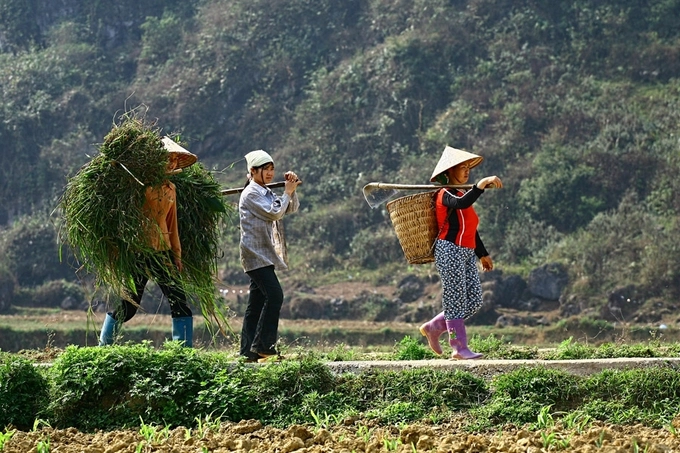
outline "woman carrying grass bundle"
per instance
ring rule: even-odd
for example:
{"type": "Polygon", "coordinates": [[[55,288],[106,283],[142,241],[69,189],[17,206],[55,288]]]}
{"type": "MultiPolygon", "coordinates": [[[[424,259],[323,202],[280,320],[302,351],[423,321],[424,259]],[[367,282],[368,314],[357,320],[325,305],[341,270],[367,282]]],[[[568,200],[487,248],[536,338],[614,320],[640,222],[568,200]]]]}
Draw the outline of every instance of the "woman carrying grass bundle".
{"type": "Polygon", "coordinates": [[[287,213],[297,212],[299,205],[296,189],[300,182],[296,174],[290,171],[284,174],[285,187],[283,196],[279,197],[266,187],[274,179],[274,162],[270,155],[261,149],[248,153],[245,157],[248,170],[248,180],[239,200],[240,232],[240,257],[243,268],[250,278],[249,299],[244,317],[241,335],[240,355],[248,362],[263,361],[270,357],[278,357],[276,348],[280,310],[283,302],[283,291],[275,273],[275,269],[287,269],[287,265],[277,252],[274,240],[274,225],[287,213]]]}
{"type": "MultiPolygon", "coordinates": [[[[435,207],[439,233],[435,243],[435,263],[441,278],[443,289],[442,303],[444,311],[420,327],[421,334],[427,338],[429,345],[436,354],[442,354],[439,338],[442,333],[448,330],[450,346],[454,349],[450,359],[458,360],[475,359],[480,358],[482,354],[472,352],[468,347],[464,320],[474,315],[482,307],[482,294],[479,273],[476,265],[475,256],[480,259],[484,271],[493,270],[493,263],[477,231],[479,220],[472,206],[487,187],[502,187],[502,182],[496,175],[480,179],[469,191],[458,189],[440,189],[437,194],[435,207]]],[[[480,164],[483,157],[447,146],[444,151],[431,177],[432,182],[452,184],[464,184],[468,181],[470,169],[480,164]]]]}
{"type": "MultiPolygon", "coordinates": [[[[107,313],[100,335],[100,346],[113,344],[114,337],[121,324],[128,321],[135,315],[140,304],[146,284],[151,277],[167,298],[171,308],[172,326],[172,338],[181,342],[188,347],[193,346],[193,314],[187,302],[187,298],[178,274],[183,270],[181,245],[178,226],[177,205],[177,194],[175,185],[167,179],[158,184],[146,188],[142,211],[146,219],[144,235],[148,246],[154,251],[152,255],[148,255],[138,261],[138,266],[132,277],[135,291],[129,295],[131,300],[122,299],[118,308],[112,313],[107,313]]],[[[196,162],[197,156],[183,148],[168,137],[163,137],[162,142],[168,152],[167,175],[175,174],[196,162]]]]}

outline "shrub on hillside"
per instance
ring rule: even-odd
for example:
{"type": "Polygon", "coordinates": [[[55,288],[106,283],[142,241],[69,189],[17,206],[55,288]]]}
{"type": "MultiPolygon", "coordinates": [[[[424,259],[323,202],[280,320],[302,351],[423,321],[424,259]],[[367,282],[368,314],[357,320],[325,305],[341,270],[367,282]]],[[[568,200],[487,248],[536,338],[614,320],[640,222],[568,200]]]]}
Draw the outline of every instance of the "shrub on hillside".
{"type": "Polygon", "coordinates": [[[60,251],[55,227],[42,214],[34,217],[26,217],[17,222],[1,236],[2,241],[0,245],[8,267],[16,277],[18,284],[22,286],[36,286],[50,280],[63,279],[74,279],[74,269],[69,263],[60,259],[60,251]]]}
{"type": "Polygon", "coordinates": [[[81,286],[64,280],[53,280],[34,288],[20,288],[15,293],[12,301],[13,305],[32,307],[46,307],[72,309],[82,307],[85,300],[85,292],[81,286]]]}
{"type": "MultiPolygon", "coordinates": [[[[628,192],[621,202],[617,209],[599,214],[584,229],[560,242],[553,251],[553,258],[569,263],[569,271],[572,276],[577,276],[568,290],[572,293],[586,296],[604,290],[627,286],[634,281],[637,294],[647,297],[663,295],[672,299],[680,293],[679,279],[680,271],[680,252],[676,245],[678,229],[678,222],[669,223],[654,213],[646,203],[634,192],[628,192]]],[[[639,305],[643,304],[645,300],[639,300],[639,305]]]]}
{"type": "Polygon", "coordinates": [[[310,243],[321,244],[326,248],[330,248],[334,254],[343,255],[347,253],[349,245],[356,230],[356,223],[355,214],[347,205],[334,205],[312,211],[306,212],[302,215],[290,219],[288,232],[290,237],[304,238],[303,246],[309,246],[310,243]]]}
{"type": "Polygon", "coordinates": [[[368,230],[363,230],[356,234],[352,240],[350,247],[354,259],[358,260],[361,266],[371,269],[375,269],[380,267],[385,264],[403,260],[405,262],[402,249],[392,227],[390,226],[382,226],[368,230]]]}

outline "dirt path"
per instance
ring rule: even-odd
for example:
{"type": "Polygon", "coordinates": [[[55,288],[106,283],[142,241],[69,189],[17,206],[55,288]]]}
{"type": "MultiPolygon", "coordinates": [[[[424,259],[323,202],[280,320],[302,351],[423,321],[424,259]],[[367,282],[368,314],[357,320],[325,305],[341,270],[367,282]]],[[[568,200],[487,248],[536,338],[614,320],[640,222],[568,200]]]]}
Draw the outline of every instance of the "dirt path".
{"type": "Polygon", "coordinates": [[[680,369],[680,357],[671,357],[667,358],[622,358],[600,359],[564,360],[478,360],[454,361],[443,358],[431,360],[367,361],[357,361],[327,362],[326,365],[334,372],[339,374],[348,372],[357,373],[368,370],[393,371],[417,368],[442,369],[456,369],[469,372],[477,376],[489,378],[497,374],[507,373],[522,367],[542,367],[552,369],[558,369],[572,374],[585,376],[607,370],[619,370],[640,369],[660,366],[680,369]]]}

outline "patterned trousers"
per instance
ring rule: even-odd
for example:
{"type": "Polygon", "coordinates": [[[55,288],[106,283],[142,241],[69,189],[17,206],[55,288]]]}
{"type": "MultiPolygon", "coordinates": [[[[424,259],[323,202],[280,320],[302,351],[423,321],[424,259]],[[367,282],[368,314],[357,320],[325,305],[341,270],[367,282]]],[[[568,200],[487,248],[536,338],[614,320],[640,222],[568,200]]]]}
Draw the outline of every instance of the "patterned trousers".
{"type": "Polygon", "coordinates": [[[437,239],[435,246],[435,263],[442,282],[443,292],[442,303],[446,320],[466,319],[474,315],[482,307],[482,293],[479,272],[476,262],[476,256],[473,249],[458,246],[449,241],[437,239]]]}

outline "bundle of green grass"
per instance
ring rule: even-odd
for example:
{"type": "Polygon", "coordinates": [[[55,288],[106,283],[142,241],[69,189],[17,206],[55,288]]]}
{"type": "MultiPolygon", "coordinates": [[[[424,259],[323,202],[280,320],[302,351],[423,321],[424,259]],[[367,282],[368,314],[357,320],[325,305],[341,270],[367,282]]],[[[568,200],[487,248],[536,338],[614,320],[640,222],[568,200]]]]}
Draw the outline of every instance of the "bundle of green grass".
{"type": "MultiPolygon", "coordinates": [[[[227,324],[222,308],[216,304],[215,277],[219,252],[219,227],[234,210],[224,202],[218,182],[198,162],[176,174],[166,175],[168,153],[164,147],[159,129],[136,116],[125,115],[105,137],[98,154],[69,180],[60,204],[64,220],[63,236],[84,268],[95,275],[98,286],[105,285],[117,296],[129,299],[129,294],[134,291],[133,274],[139,271],[139,262],[157,259],[158,254],[147,243],[145,218],[143,208],[146,187],[158,185],[168,179],[175,184],[177,193],[178,225],[182,247],[183,272],[174,276],[180,279],[191,302],[199,306],[208,325],[212,326],[215,321],[222,332],[227,324]]],[[[177,272],[171,266],[168,272],[177,272]]]]}

